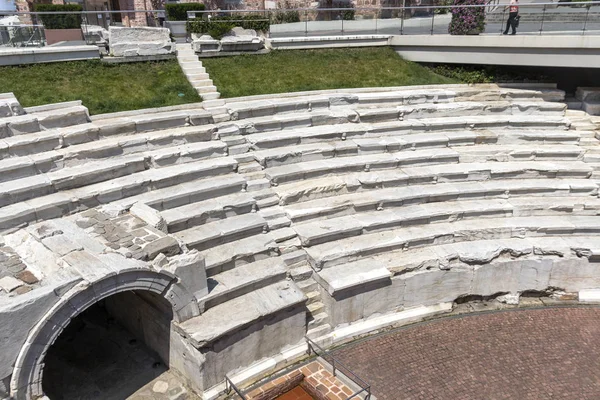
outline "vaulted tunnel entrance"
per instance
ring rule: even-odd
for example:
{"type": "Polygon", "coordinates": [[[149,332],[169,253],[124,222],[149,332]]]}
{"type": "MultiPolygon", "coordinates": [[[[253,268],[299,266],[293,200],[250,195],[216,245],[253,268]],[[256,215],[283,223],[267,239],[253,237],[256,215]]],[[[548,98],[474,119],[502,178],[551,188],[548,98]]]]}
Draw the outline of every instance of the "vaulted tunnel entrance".
{"type": "Polygon", "coordinates": [[[118,293],[97,302],[73,319],[49,349],[44,359],[44,371],[42,383],[43,391],[51,400],[72,399],[123,399],[130,396],[169,369],[170,338],[170,326],[173,315],[171,304],[158,294],[142,290],[135,290],[118,293]]]}

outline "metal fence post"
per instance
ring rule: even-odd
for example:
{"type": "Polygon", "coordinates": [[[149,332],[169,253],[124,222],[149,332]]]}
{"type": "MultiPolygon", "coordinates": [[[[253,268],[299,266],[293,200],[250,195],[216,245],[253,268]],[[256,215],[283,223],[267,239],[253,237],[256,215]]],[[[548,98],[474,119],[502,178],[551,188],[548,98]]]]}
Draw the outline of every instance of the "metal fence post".
{"type": "Polygon", "coordinates": [[[503,28],[505,20],[506,14],[506,7],[503,11],[502,18],[500,26],[500,34],[504,33],[503,32],[503,28]]]}
{"type": "Polygon", "coordinates": [[[584,22],[583,30],[582,31],[582,35],[585,35],[585,33],[587,25],[588,18],[591,6],[587,5],[589,6],[586,6],[587,10],[586,12],[586,16],[584,22]]]}
{"type": "Polygon", "coordinates": [[[342,13],[341,16],[341,34],[344,35],[344,13],[342,13]]]}
{"type": "Polygon", "coordinates": [[[305,36],[307,36],[308,32],[308,10],[305,10],[305,36]]]}
{"type": "Polygon", "coordinates": [[[432,14],[431,33],[430,31],[431,36],[432,35],[434,34],[434,25],[435,11],[435,7],[434,10],[432,14]]]}
{"type": "Polygon", "coordinates": [[[542,35],[544,22],[546,9],[546,7],[544,4],[543,10],[542,19],[540,27],[540,35],[542,35]]]}
{"type": "Polygon", "coordinates": [[[404,7],[402,7],[401,12],[401,20],[400,35],[403,35],[404,17],[405,10],[404,7]]]}
{"type": "Polygon", "coordinates": [[[378,32],[378,23],[379,11],[376,11],[375,20],[375,34],[379,33],[378,32]]]}

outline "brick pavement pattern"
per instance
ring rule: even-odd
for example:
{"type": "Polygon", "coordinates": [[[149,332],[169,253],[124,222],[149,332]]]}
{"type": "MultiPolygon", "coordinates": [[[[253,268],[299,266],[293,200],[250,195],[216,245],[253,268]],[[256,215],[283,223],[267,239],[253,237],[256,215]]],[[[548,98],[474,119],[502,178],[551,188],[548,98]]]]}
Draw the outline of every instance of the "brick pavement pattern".
{"type": "Polygon", "coordinates": [[[356,373],[372,385],[373,394],[380,399],[490,399],[600,399],[600,308],[575,307],[519,310],[442,319],[412,326],[346,346],[334,354],[356,373]]]}

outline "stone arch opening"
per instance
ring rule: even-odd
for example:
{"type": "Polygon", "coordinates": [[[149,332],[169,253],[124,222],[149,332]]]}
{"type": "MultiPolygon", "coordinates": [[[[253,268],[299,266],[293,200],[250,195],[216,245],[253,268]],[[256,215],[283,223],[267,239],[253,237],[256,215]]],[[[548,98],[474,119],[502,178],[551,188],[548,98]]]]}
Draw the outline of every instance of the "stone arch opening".
{"type": "MultiPolygon", "coordinates": [[[[49,362],[48,369],[52,367],[54,352],[65,345],[62,340],[66,340],[84,326],[87,318],[87,325],[117,323],[132,336],[129,340],[136,339],[132,344],[144,343],[151,351],[165,369],[170,363],[170,349],[171,321],[181,322],[200,313],[193,296],[179,283],[176,277],[164,271],[158,272],[147,270],[127,270],[101,279],[94,282],[82,281],[70,289],[46,314],[30,332],[19,354],[14,367],[10,386],[11,396],[16,400],[38,398],[46,395],[44,391],[48,381],[44,379],[47,369],[46,362],[49,362]],[[53,349],[55,342],[58,346],[53,349]],[[144,316],[151,315],[150,319],[144,316]]],[[[101,394],[98,398],[107,398],[101,394]]]]}
{"type": "Polygon", "coordinates": [[[72,319],[48,350],[44,358],[44,373],[42,379],[42,391],[52,400],[64,400],[78,398],[102,399],[113,398],[126,398],[169,370],[170,344],[170,326],[173,316],[171,305],[160,295],[145,290],[135,290],[117,293],[97,302],[72,319]]]}

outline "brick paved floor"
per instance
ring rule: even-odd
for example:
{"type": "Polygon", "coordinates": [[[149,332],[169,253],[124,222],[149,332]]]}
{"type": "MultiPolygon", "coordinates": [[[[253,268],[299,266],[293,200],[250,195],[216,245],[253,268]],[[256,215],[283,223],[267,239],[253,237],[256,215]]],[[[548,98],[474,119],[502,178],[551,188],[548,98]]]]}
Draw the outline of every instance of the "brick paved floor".
{"type": "Polygon", "coordinates": [[[572,307],[521,310],[472,315],[437,320],[420,324],[345,346],[334,353],[352,370],[372,385],[373,392],[380,400],[393,399],[561,399],[600,399],[600,308],[572,307]]]}

